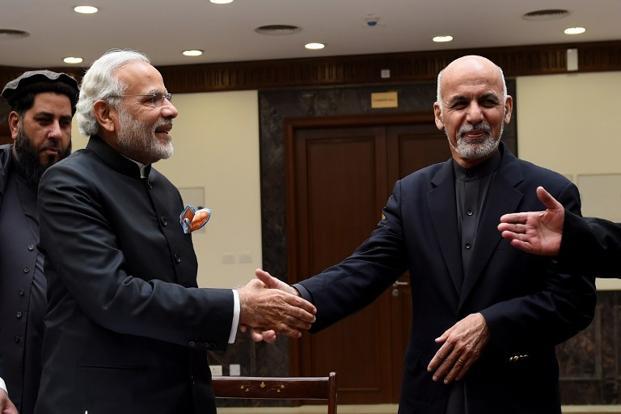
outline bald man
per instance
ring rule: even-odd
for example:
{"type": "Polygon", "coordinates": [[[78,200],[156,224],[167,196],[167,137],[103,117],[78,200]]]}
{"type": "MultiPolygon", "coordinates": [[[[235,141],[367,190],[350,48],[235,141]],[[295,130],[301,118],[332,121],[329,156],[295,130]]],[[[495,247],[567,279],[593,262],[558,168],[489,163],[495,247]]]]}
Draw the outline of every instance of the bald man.
{"type": "Polygon", "coordinates": [[[438,99],[433,105],[436,127],[445,131],[452,156],[448,161],[424,168],[398,181],[383,211],[382,219],[372,234],[348,259],[292,287],[262,271],[256,275],[271,287],[298,293],[317,307],[317,320],[310,331],[319,331],[372,302],[406,270],[410,271],[412,294],[412,332],[405,358],[399,414],[483,414],[487,413],[540,414],[560,413],[558,374],[555,345],[571,337],[590,323],[594,312],[595,292],[592,277],[570,277],[554,268],[550,259],[525,254],[502,240],[496,226],[501,215],[506,212],[542,209],[535,195],[536,185],[543,184],[571,211],[579,213],[580,206],[577,188],[561,175],[518,159],[500,142],[504,125],[510,122],[514,100],[507,93],[502,69],[481,56],[465,56],[450,63],[438,76],[438,99]]]}

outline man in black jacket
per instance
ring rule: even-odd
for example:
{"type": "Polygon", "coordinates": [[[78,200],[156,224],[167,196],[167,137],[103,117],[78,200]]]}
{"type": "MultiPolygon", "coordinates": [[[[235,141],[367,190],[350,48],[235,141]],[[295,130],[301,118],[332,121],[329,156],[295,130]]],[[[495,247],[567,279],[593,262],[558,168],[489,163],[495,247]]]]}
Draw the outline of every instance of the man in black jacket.
{"type": "Polygon", "coordinates": [[[0,353],[3,357],[4,379],[11,397],[22,414],[32,414],[38,389],[41,369],[41,349],[43,330],[43,318],[46,308],[46,281],[43,271],[44,258],[37,248],[39,240],[39,226],[36,206],[37,188],[41,174],[50,166],[68,155],[71,150],[71,123],[78,95],[78,86],[76,81],[68,75],[44,70],[27,72],[7,83],[1,94],[8,102],[11,110],[8,116],[8,123],[13,144],[0,146],[0,353]]]}
{"type": "Polygon", "coordinates": [[[214,414],[215,407],[206,351],[222,349],[235,340],[238,324],[251,327],[266,326],[297,338],[314,320],[314,306],[297,296],[269,289],[256,279],[238,290],[197,288],[197,262],[190,235],[183,232],[179,219],[183,206],[179,192],[169,180],[152,167],[153,163],[171,156],[173,152],[171,129],[177,114],[161,75],[143,54],[132,51],[110,51],[95,61],[84,76],[77,109],[79,128],[90,138],[86,149],[77,152],[48,170],[42,179],[38,204],[41,220],[41,248],[45,252],[49,302],[43,351],[44,364],[36,414],[99,413],[132,414],[214,414]]]}
{"type": "Polygon", "coordinates": [[[559,262],[564,266],[575,270],[592,272],[600,276],[621,277],[621,224],[611,222],[605,219],[581,217],[576,215],[569,211],[542,187],[538,187],[537,196],[547,209],[543,211],[536,211],[507,214],[502,216],[498,228],[504,238],[510,241],[513,246],[529,253],[547,256],[558,256],[559,262]]]}

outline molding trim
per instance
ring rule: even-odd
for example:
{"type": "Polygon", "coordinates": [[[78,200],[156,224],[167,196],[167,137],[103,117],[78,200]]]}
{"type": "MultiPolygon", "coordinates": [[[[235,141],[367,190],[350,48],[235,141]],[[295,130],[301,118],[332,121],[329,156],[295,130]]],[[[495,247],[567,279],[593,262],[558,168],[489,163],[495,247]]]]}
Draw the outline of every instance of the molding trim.
{"type": "MultiPolygon", "coordinates": [[[[576,43],[432,51],[290,59],[167,66],[158,67],[172,93],[183,93],[303,87],[350,85],[390,85],[435,80],[438,71],[455,58],[467,54],[478,54],[486,56],[501,66],[507,77],[566,73],[566,51],[569,47],[578,49],[579,67],[578,72],[614,71],[621,70],[621,40],[604,42],[576,43]],[[391,79],[382,79],[379,72],[383,69],[390,69],[391,79]]],[[[4,84],[29,68],[0,66],[0,84],[4,84]]],[[[80,79],[86,68],[70,67],[58,67],[53,69],[68,72],[80,79]]]]}

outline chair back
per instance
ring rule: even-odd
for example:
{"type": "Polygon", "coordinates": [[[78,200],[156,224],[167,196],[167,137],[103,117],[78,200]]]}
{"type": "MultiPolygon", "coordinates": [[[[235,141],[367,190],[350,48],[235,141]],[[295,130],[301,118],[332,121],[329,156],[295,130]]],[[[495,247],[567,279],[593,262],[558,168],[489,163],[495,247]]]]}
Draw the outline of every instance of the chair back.
{"type": "Polygon", "coordinates": [[[212,380],[212,384],[216,398],[237,399],[267,399],[290,400],[326,400],[328,405],[328,414],[337,414],[337,398],[336,373],[332,372],[326,377],[243,377],[215,376],[212,380]]]}

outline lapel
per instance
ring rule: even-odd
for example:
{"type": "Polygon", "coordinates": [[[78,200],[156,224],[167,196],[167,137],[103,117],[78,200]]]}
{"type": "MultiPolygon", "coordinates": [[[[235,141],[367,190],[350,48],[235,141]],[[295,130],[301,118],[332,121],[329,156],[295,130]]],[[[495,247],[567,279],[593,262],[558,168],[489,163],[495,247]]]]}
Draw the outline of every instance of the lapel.
{"type": "Polygon", "coordinates": [[[515,211],[523,197],[523,193],[515,187],[524,179],[518,160],[506,148],[502,148],[503,156],[500,166],[495,176],[490,184],[483,212],[479,222],[475,247],[469,269],[464,272],[464,282],[461,290],[459,308],[463,305],[482,273],[501,239],[500,232],[498,232],[497,227],[501,215],[515,211]]]}
{"type": "Polygon", "coordinates": [[[11,154],[10,156],[11,146],[9,145],[2,145],[0,148],[0,206],[2,201],[6,188],[11,160],[11,154]]]}
{"type": "Polygon", "coordinates": [[[462,283],[463,275],[462,263],[457,228],[457,217],[455,197],[454,177],[452,169],[452,161],[448,160],[441,166],[439,170],[431,179],[432,188],[429,193],[428,204],[434,227],[442,255],[449,272],[453,285],[457,294],[460,292],[462,283]]]}

